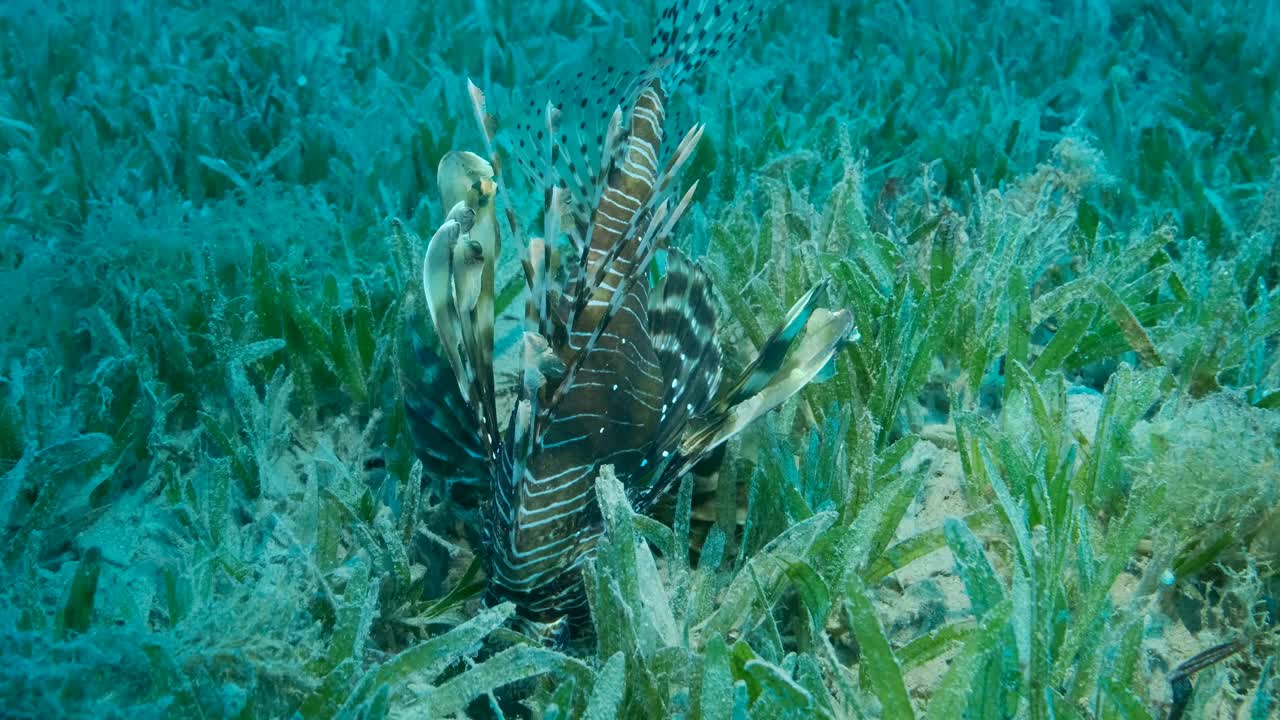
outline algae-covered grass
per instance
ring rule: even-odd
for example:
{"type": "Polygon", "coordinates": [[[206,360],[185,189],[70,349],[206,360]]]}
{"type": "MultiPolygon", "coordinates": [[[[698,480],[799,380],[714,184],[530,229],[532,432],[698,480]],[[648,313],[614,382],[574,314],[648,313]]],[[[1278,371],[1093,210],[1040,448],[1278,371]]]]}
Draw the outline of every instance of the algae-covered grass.
{"type": "MultiPolygon", "coordinates": [[[[632,55],[659,12],[648,3],[327,2],[4,4],[0,21],[0,701],[16,717],[615,717],[1273,717],[1277,704],[1280,525],[1280,115],[1274,2],[796,2],[769,13],[731,61],[704,74],[682,104],[708,131],[687,172],[704,182],[678,240],[714,277],[729,334],[725,355],[741,363],[809,285],[830,276],[833,304],[852,310],[861,338],[840,352],[827,377],[735,445],[716,479],[682,483],[665,524],[634,513],[610,473],[597,482],[608,533],[587,574],[597,638],[590,647],[549,648],[519,633],[510,605],[483,608],[474,527],[438,487],[422,484],[399,394],[406,327],[421,320],[416,284],[424,234],[441,222],[433,167],[447,150],[479,147],[464,78],[495,90],[527,86],[588,55],[632,55]],[[1180,664],[1218,646],[1213,663],[1180,664]]],[[[519,269],[511,248],[499,269],[500,305],[518,307],[519,269]]]]}

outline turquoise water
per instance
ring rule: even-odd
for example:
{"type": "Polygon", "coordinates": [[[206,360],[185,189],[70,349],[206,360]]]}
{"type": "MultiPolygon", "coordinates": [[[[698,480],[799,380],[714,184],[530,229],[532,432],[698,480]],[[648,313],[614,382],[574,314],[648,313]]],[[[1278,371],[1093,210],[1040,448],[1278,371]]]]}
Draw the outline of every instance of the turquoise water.
{"type": "Polygon", "coordinates": [[[1280,478],[1280,206],[1278,6],[1269,2],[681,2],[672,16],[657,2],[333,2],[4,3],[0,13],[0,709],[4,717],[1275,717],[1280,478]],[[664,387],[702,387],[649,418],[636,366],[603,365],[626,395],[579,395],[590,421],[560,437],[577,455],[517,452],[522,407],[548,409],[580,358],[569,297],[606,189],[626,164],[639,90],[658,80],[665,120],[651,170],[658,173],[690,129],[702,128],[683,165],[627,230],[638,238],[689,194],[678,223],[636,263],[629,291],[660,297],[685,275],[710,288],[649,310],[637,338],[678,350],[656,358],[664,387]],[[556,491],[560,535],[531,535],[547,546],[572,535],[574,548],[538,569],[577,588],[564,602],[514,590],[512,518],[539,512],[509,468],[521,456],[543,477],[582,466],[581,479],[556,491]],[[486,326],[483,298],[492,298],[492,350],[453,364],[430,299],[434,269],[468,332],[486,326]],[[545,181],[564,183],[547,264],[530,262],[547,230],[545,181]],[[538,140],[551,102],[564,135],[553,161],[538,140]],[[554,292],[542,315],[526,284],[542,267],[554,292]],[[451,150],[476,154],[461,176],[439,171],[451,150]],[[433,238],[458,232],[443,265],[430,259],[433,238]],[[602,154],[613,109],[622,110],[614,155],[602,154]],[[472,397],[469,370],[494,383],[472,397]],[[488,398],[499,440],[485,440],[488,398]]]}

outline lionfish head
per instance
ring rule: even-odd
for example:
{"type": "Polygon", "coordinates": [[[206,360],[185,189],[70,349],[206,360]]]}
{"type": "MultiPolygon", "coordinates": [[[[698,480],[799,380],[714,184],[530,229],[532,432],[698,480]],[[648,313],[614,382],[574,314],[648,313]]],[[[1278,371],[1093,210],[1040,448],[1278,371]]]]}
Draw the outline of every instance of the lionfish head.
{"type": "Polygon", "coordinates": [[[527,292],[512,411],[499,423],[493,365],[493,278],[500,242],[497,202],[502,182],[494,146],[494,123],[479,89],[469,87],[490,160],[470,152],[451,152],[440,162],[438,178],[447,218],[428,243],[423,272],[424,292],[440,351],[417,347],[424,370],[418,382],[406,383],[406,404],[419,454],[429,468],[472,475],[485,487],[484,538],[491,598],[515,602],[525,619],[558,628],[587,609],[580,573],[603,529],[594,486],[601,467],[612,466],[638,512],[648,512],[691,468],[756,419],[790,398],[814,378],[853,329],[850,315],[818,308],[826,283],[820,283],[801,298],[739,376],[723,379],[716,307],[709,278],[697,264],[666,245],[693,197],[696,183],[679,193],[679,177],[704,131],[698,124],[678,138],[667,137],[666,99],[690,73],[731,45],[756,15],[754,4],[729,0],[680,1],[661,16],[649,69],[607,77],[607,103],[593,90],[532,104],[534,120],[517,124],[509,143],[519,167],[533,180],[543,200],[541,235],[526,240],[513,210],[506,208],[506,226],[519,243],[527,292]],[[651,288],[648,274],[660,249],[667,253],[666,272],[651,288]]]}

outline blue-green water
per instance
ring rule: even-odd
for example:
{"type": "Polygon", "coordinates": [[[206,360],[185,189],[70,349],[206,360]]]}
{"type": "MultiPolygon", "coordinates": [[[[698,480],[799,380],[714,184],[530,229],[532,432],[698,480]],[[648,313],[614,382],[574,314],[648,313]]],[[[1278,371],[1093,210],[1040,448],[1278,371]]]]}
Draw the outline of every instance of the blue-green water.
{"type": "MultiPolygon", "coordinates": [[[[1279,7],[1269,2],[705,2],[547,2],[331,2],[175,4],[5,2],[0,12],[0,715],[7,717],[1275,717],[1280,478],[1280,176],[1279,7]],[[549,285],[570,288],[583,251],[572,234],[600,219],[592,191],[615,106],[625,149],[636,100],[627,71],[663,81],[663,162],[690,128],[703,127],[686,163],[628,231],[639,235],[698,182],[681,217],[630,285],[659,297],[692,258],[715,320],[719,389],[683,419],[642,420],[593,395],[586,410],[603,418],[569,519],[583,610],[558,623],[529,623],[534,597],[495,589],[497,548],[516,547],[494,504],[508,465],[457,449],[513,456],[522,399],[547,406],[577,357],[556,302],[540,324],[523,262],[547,231],[544,180],[566,184],[549,285]],[[412,338],[448,355],[424,292],[424,258],[458,197],[473,210],[490,187],[500,246],[467,227],[493,277],[494,403],[500,441],[476,440],[485,415],[448,362],[424,365],[412,338]],[[653,458],[706,459],[663,491],[619,453],[653,436],[653,458]],[[483,187],[442,184],[437,165],[452,150],[494,163],[483,187]],[[815,284],[825,287],[793,345],[769,339],[815,284]],[[537,143],[548,109],[565,100],[555,161],[537,143]],[[467,82],[483,92],[496,134],[488,145],[467,82]],[[723,456],[689,450],[723,430],[723,456]],[[755,419],[749,395],[780,406],[755,419]],[[716,48],[702,66],[684,48],[716,48]],[[423,416],[449,432],[422,434],[423,416]]],[[[467,254],[449,266],[451,302],[467,308],[467,254]]],[[[698,315],[690,295],[670,315],[698,315]]],[[[609,366],[621,386],[639,377],[609,366]]]]}

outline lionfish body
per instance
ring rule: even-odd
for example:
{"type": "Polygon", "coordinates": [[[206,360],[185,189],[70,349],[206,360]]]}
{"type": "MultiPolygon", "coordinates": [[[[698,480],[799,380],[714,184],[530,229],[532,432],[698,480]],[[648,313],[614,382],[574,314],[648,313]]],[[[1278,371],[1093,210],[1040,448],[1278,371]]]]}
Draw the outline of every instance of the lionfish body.
{"type": "MultiPolygon", "coordinates": [[[[580,572],[603,528],[594,486],[601,467],[612,466],[638,512],[650,511],[679,478],[745,426],[798,392],[829,360],[853,327],[849,314],[816,308],[822,284],[801,298],[755,360],[728,388],[721,388],[721,350],[716,338],[716,313],[708,279],[697,265],[669,249],[666,274],[651,288],[648,271],[690,202],[694,187],[675,197],[671,188],[703,132],[697,125],[673,147],[665,141],[666,96],[683,78],[733,41],[754,8],[736,8],[732,0],[685,1],[665,13],[656,39],[653,68],[631,82],[613,112],[604,111],[594,154],[585,122],[566,122],[565,102],[547,104],[541,111],[542,126],[521,125],[516,156],[524,170],[544,185],[544,236],[525,242],[524,267],[528,293],[514,410],[500,429],[494,399],[493,344],[493,265],[499,244],[493,163],[469,153],[451,153],[441,162],[440,183],[449,217],[429,243],[424,266],[424,291],[442,351],[418,350],[431,388],[411,383],[406,389],[406,403],[419,452],[427,467],[481,475],[490,492],[483,525],[491,599],[513,601],[526,619],[549,623],[582,615],[587,605],[580,572]],[[552,248],[563,235],[578,258],[564,270],[554,261],[552,248]]],[[[470,89],[492,158],[492,126],[481,93],[470,89]]]]}

